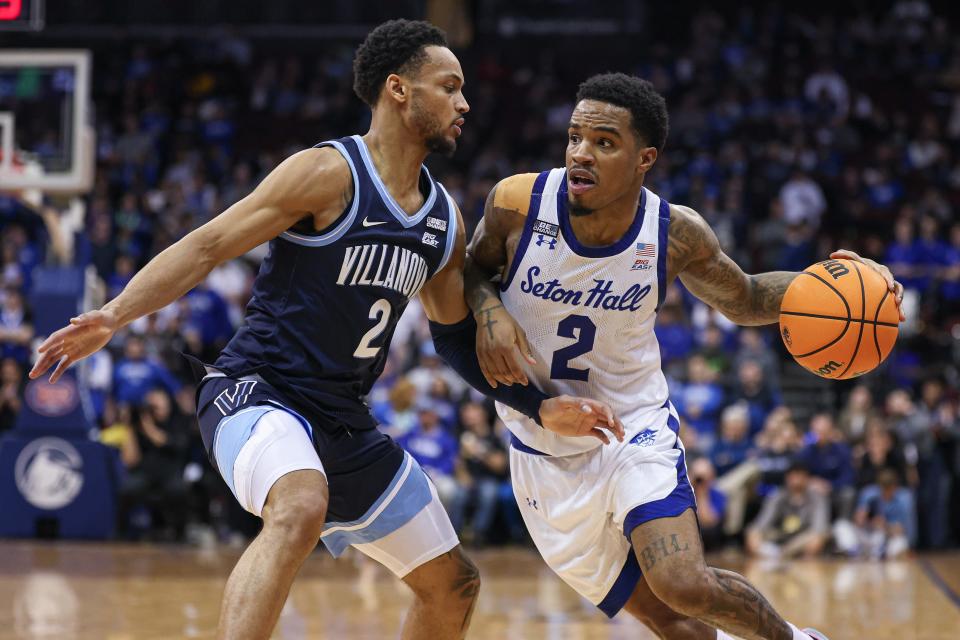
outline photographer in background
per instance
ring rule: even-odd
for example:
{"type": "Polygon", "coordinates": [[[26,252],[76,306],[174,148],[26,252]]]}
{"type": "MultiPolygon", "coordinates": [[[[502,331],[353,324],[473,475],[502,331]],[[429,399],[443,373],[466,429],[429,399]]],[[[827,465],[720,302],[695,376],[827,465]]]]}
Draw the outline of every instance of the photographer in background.
{"type": "Polygon", "coordinates": [[[766,498],[760,514],[747,531],[746,546],[751,555],[772,559],[801,556],[814,557],[821,552],[829,538],[830,509],[829,498],[823,493],[814,488],[810,472],[803,462],[798,460],[792,463],[786,474],[785,486],[766,498]]]}
{"type": "Polygon", "coordinates": [[[727,501],[727,496],[716,487],[716,473],[713,465],[708,458],[701,457],[693,461],[690,466],[689,476],[693,487],[697,505],[697,514],[700,526],[704,547],[707,551],[717,550],[721,547],[725,539],[723,526],[725,517],[727,501]]]}

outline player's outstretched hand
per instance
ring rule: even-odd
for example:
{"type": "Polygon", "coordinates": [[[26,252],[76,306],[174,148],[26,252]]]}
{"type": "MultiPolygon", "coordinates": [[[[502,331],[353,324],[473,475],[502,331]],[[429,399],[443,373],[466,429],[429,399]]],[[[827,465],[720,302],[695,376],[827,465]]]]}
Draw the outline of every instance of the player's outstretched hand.
{"type": "Polygon", "coordinates": [[[523,329],[517,324],[501,303],[497,303],[476,313],[477,329],[477,356],[482,372],[491,387],[496,388],[498,384],[511,385],[516,383],[527,385],[528,379],[522,368],[520,357],[532,364],[536,364],[523,329]]]}
{"type": "Polygon", "coordinates": [[[72,318],[69,325],[51,334],[38,349],[39,357],[29,374],[30,379],[35,379],[43,375],[54,363],[58,364],[50,377],[50,383],[56,382],[70,365],[92,354],[107,344],[116,330],[118,324],[113,314],[100,310],[85,313],[78,317],[72,318]]]}
{"type": "Polygon", "coordinates": [[[900,316],[900,321],[903,322],[906,318],[902,308],[903,291],[904,291],[902,284],[895,280],[892,273],[889,268],[871,259],[862,257],[855,252],[848,250],[843,249],[832,252],[830,257],[834,259],[846,259],[859,262],[869,267],[879,273],[887,283],[890,292],[895,295],[895,299],[900,316]]]}
{"type": "Polygon", "coordinates": [[[585,436],[596,437],[605,444],[611,443],[607,431],[621,443],[624,438],[624,426],[608,405],[594,400],[563,395],[542,401],[540,409],[541,423],[545,428],[565,436],[585,436]]]}

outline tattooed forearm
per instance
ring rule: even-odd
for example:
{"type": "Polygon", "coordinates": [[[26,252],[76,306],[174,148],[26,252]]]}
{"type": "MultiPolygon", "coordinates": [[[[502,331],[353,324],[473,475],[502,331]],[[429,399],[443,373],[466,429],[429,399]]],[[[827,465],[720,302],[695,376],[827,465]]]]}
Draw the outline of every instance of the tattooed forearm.
{"type": "Polygon", "coordinates": [[[729,571],[712,568],[720,588],[702,620],[717,627],[751,640],[793,640],[793,631],[758,590],[741,576],[729,571]]]}
{"type": "Polygon", "coordinates": [[[495,305],[500,305],[500,299],[495,284],[490,280],[490,275],[479,267],[468,253],[464,269],[464,292],[467,304],[476,316],[482,311],[495,305]]]}
{"type": "Polygon", "coordinates": [[[668,249],[668,280],[677,275],[693,294],[722,313],[733,322],[743,325],[758,325],[774,323],[778,320],[781,301],[787,288],[797,274],[789,272],[770,272],[752,276],[745,274],[735,262],[723,252],[715,235],[703,218],[689,208],[676,206],[671,208],[668,249]]]}
{"type": "Polygon", "coordinates": [[[741,324],[767,324],[777,322],[783,297],[790,283],[797,277],[798,273],[778,271],[749,276],[750,284],[750,302],[741,324]]]}
{"type": "Polygon", "coordinates": [[[645,572],[649,572],[658,562],[668,557],[689,550],[689,543],[684,541],[678,534],[672,534],[668,536],[664,536],[649,544],[641,550],[639,559],[643,566],[645,572]]]}
{"type": "Polygon", "coordinates": [[[492,328],[498,321],[492,318],[492,312],[497,309],[503,308],[503,304],[497,303],[498,304],[481,309],[476,315],[478,324],[484,326],[487,330],[489,338],[493,340],[494,336],[492,328]]]}

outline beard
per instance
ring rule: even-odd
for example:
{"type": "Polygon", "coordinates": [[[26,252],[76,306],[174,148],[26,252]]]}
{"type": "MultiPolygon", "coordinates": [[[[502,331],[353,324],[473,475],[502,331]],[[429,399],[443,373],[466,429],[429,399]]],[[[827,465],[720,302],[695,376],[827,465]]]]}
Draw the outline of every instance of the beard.
{"type": "Polygon", "coordinates": [[[452,156],[457,147],[456,140],[443,134],[445,128],[435,116],[425,109],[419,99],[414,98],[411,112],[413,124],[423,137],[425,146],[429,152],[442,154],[447,157],[452,156]]]}
{"type": "Polygon", "coordinates": [[[584,217],[592,214],[595,210],[579,204],[575,203],[572,199],[568,197],[568,211],[571,216],[578,217],[584,217]]]}

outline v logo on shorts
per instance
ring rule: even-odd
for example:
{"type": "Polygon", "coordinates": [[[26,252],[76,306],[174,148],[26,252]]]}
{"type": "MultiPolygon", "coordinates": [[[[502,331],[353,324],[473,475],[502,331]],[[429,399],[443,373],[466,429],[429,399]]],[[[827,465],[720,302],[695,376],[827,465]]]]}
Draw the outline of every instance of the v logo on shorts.
{"type": "Polygon", "coordinates": [[[221,413],[225,416],[232,412],[237,408],[243,405],[258,382],[253,380],[239,382],[231,388],[226,389],[215,398],[214,404],[221,413]]]}

